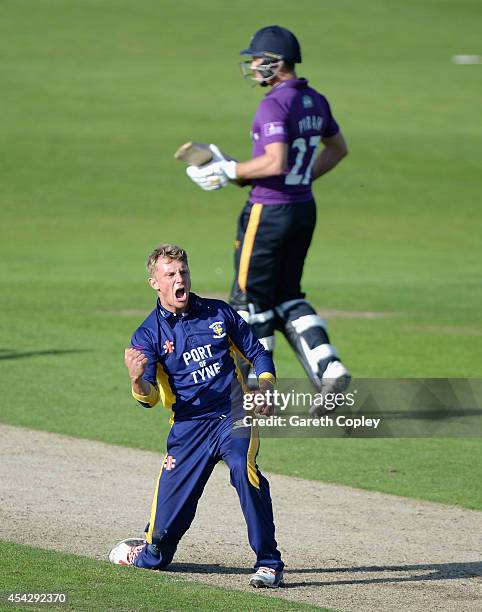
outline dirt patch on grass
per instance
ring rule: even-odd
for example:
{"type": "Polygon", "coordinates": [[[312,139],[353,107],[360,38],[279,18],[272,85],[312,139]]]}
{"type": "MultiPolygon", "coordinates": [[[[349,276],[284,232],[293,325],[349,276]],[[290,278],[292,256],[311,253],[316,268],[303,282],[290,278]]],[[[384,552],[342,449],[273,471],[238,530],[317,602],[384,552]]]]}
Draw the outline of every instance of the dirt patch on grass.
{"type": "MultiPolygon", "coordinates": [[[[269,475],[271,485],[279,545],[285,559],[287,587],[267,594],[346,611],[368,612],[423,611],[479,611],[482,607],[482,513],[469,510],[277,475],[269,475]]],[[[0,538],[104,560],[114,542],[129,536],[140,536],[147,521],[160,462],[158,454],[9,426],[0,426],[0,538]]],[[[245,524],[226,468],[219,464],[208,484],[193,525],[181,543],[169,574],[220,586],[248,591],[247,580],[255,558],[247,543],[245,524]]]]}
{"type": "Polygon", "coordinates": [[[317,312],[322,318],[330,320],[339,318],[348,319],[380,319],[396,317],[399,313],[394,312],[374,311],[357,311],[334,309],[324,309],[317,312]]]}

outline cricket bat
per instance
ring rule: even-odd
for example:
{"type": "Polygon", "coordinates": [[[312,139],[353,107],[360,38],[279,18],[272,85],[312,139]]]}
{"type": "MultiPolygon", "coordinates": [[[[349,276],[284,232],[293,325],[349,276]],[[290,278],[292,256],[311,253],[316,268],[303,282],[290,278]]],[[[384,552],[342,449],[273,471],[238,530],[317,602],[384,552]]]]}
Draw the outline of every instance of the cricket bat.
{"type": "Polygon", "coordinates": [[[213,159],[213,154],[209,147],[209,145],[195,142],[187,142],[180,147],[174,154],[175,159],[182,161],[189,165],[201,166],[209,162],[213,159]]]}

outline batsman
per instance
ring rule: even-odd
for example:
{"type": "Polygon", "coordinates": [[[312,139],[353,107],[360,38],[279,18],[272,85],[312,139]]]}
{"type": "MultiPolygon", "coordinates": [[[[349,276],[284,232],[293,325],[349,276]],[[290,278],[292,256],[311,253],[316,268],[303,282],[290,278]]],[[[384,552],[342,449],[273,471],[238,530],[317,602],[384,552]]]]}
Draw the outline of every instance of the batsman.
{"type": "MultiPolygon", "coordinates": [[[[241,163],[222,153],[216,145],[209,145],[211,162],[187,167],[187,174],[198,186],[207,191],[223,188],[231,183],[250,186],[250,194],[238,220],[235,256],[235,276],[229,302],[248,323],[266,350],[274,352],[275,328],[283,332],[316,389],[321,392],[336,392],[346,390],[351,377],[329,340],[326,325],[300,289],[305,258],[311,243],[316,221],[316,206],[312,192],[312,183],[334,168],[348,153],[346,142],[326,98],[296,74],[296,65],[302,62],[300,45],[294,33],[277,25],[264,27],[255,33],[248,47],[240,53],[249,58],[242,63],[244,75],[269,90],[257,109],[251,128],[252,159],[241,163]]],[[[321,407],[313,407],[312,412],[316,413],[321,407]]]]}

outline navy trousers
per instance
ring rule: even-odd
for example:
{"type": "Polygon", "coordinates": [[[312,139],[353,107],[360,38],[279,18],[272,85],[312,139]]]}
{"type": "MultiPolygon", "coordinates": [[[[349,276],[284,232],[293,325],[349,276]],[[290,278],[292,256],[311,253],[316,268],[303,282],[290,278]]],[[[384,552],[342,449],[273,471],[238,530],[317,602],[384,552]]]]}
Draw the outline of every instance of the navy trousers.
{"type": "Polygon", "coordinates": [[[241,213],[238,221],[234,262],[235,276],[231,292],[230,302],[236,310],[247,310],[247,304],[253,304],[258,312],[264,312],[286,301],[304,298],[305,294],[301,290],[301,282],[304,264],[316,224],[316,205],[313,200],[305,203],[268,205],[247,203],[241,213]]]}
{"type": "Polygon", "coordinates": [[[214,419],[205,419],[174,422],[167,440],[167,454],[163,461],[154,496],[149,523],[146,528],[146,545],[134,564],[141,568],[160,569],[167,566],[172,560],[178,543],[193,521],[199,499],[218,460],[224,460],[230,471],[231,484],[236,488],[247,525],[249,542],[256,555],[255,569],[262,566],[280,571],[284,565],[277,547],[269,486],[268,482],[257,467],[256,458],[259,447],[257,429],[245,427],[233,428],[232,416],[228,415],[214,419]]]}

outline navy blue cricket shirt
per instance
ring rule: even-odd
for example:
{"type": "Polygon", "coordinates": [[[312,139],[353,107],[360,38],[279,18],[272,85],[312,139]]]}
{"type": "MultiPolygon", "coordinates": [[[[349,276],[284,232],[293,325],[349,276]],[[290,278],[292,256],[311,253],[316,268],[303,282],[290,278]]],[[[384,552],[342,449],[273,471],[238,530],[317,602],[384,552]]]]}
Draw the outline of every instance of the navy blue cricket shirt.
{"type": "Polygon", "coordinates": [[[236,366],[236,352],[252,364],[258,377],[275,380],[275,368],[271,356],[256,338],[247,324],[230,305],[221,300],[205,298],[190,293],[188,311],[183,315],[177,315],[163,308],[159,300],[156,307],[132,336],[131,345],[146,354],[148,361],[143,378],[151,384],[151,393],[147,396],[140,396],[133,392],[134,397],[145,407],[151,407],[161,399],[165,407],[172,410],[174,421],[203,418],[215,418],[234,410],[238,413],[242,406],[243,389],[241,376],[236,366]]]}

